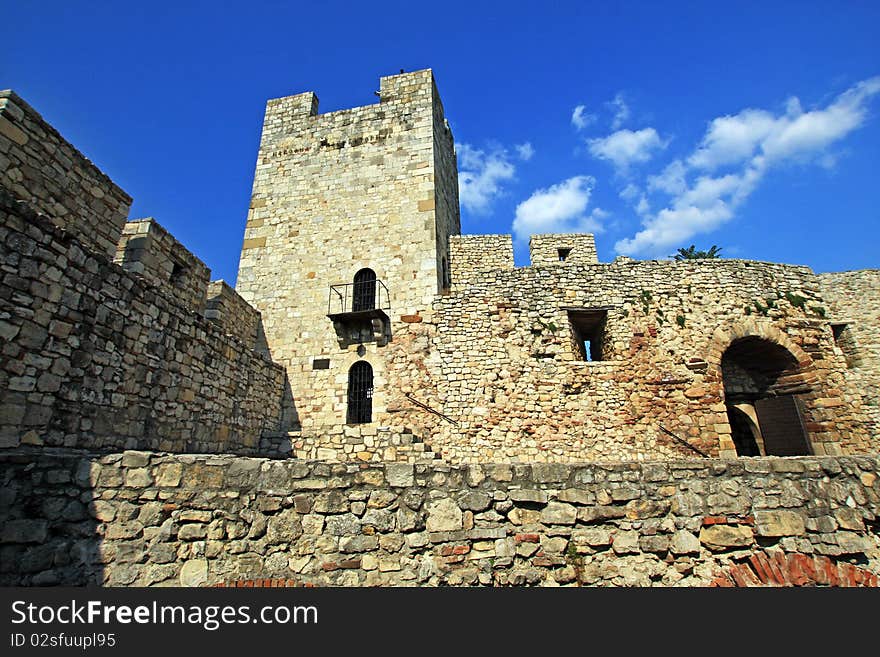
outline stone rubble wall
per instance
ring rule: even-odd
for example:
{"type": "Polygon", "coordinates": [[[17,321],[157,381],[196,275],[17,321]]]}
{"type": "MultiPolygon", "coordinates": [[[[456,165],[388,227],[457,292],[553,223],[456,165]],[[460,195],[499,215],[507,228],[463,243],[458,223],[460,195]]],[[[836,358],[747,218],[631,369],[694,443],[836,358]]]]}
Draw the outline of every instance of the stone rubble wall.
{"type": "Polygon", "coordinates": [[[268,578],[337,586],[488,585],[707,586],[769,556],[807,556],[812,563],[832,564],[836,573],[853,573],[851,583],[876,584],[880,558],[877,515],[880,510],[880,463],[876,457],[751,458],[734,461],[699,459],[644,463],[481,465],[344,464],[204,455],[173,455],[131,451],[103,456],[60,450],[24,450],[0,455],[0,586],[42,585],[199,586],[268,578]]]}
{"type": "Polygon", "coordinates": [[[373,333],[396,335],[406,330],[406,321],[421,321],[441,287],[442,260],[446,255],[447,233],[459,230],[454,149],[430,69],[381,78],[377,104],[319,114],[317,100],[313,92],[268,101],[236,285],[238,293],[260,312],[272,358],[286,367],[295,405],[284,415],[287,426],[321,436],[326,425],[341,428],[345,424],[348,372],[354,362],[365,359],[373,368],[376,385],[372,404],[376,415],[385,412],[389,387],[384,381],[385,353],[373,333]],[[363,268],[371,268],[388,289],[380,288],[379,306],[389,314],[388,331],[376,331],[379,320],[354,325],[331,321],[327,316],[342,309],[330,286],[344,284],[350,312],[353,275],[363,268]],[[315,367],[315,360],[330,360],[328,368],[315,367]]]}
{"type": "Polygon", "coordinates": [[[878,450],[878,435],[865,430],[867,418],[863,398],[847,394],[844,357],[835,347],[816,276],[806,267],[725,259],[699,262],[623,261],[609,264],[532,267],[486,271],[459,282],[456,266],[452,294],[437,298],[429,323],[430,342],[423,369],[386,375],[392,387],[422,388],[424,402],[459,422],[457,427],[439,420],[428,422],[432,448],[450,462],[519,461],[641,460],[693,454],[662,432],[660,425],[712,455],[735,456],[725,407],[720,357],[734,339],[751,335],[773,340],[789,350],[802,367],[801,381],[812,390],[804,396],[807,428],[816,454],[863,453],[878,450]],[[603,361],[584,362],[573,347],[566,308],[607,308],[603,361]]]}
{"type": "Polygon", "coordinates": [[[114,261],[127,271],[141,275],[150,284],[166,291],[197,312],[204,311],[210,276],[210,269],[151,217],[127,222],[123,228],[123,232],[118,244],[114,261]]]}
{"type": "MultiPolygon", "coordinates": [[[[220,327],[223,332],[235,338],[250,348],[258,349],[258,338],[261,332],[261,320],[260,313],[251,306],[230,286],[223,280],[209,282],[207,290],[207,301],[204,315],[220,327]]],[[[263,343],[262,350],[267,350],[263,343]]],[[[264,336],[261,341],[266,342],[264,336]]]]}
{"type": "Polygon", "coordinates": [[[44,120],[38,113],[11,90],[0,91],[0,187],[8,189],[14,197],[25,201],[38,212],[48,216],[54,224],[65,229],[87,246],[112,258],[128,213],[132,199],[44,120]]]}
{"type": "Polygon", "coordinates": [[[848,365],[846,372],[850,398],[864,397],[866,407],[872,418],[872,430],[875,434],[880,432],[880,270],[860,270],[847,272],[823,273],[818,276],[823,296],[828,304],[830,322],[846,323],[839,345],[848,365]]]}
{"type": "Polygon", "coordinates": [[[598,260],[594,237],[592,234],[544,234],[540,235],[532,235],[529,240],[530,262],[532,266],[583,264],[597,264],[598,260]],[[564,262],[560,260],[559,249],[568,249],[569,251],[564,262]]]}
{"type": "Polygon", "coordinates": [[[490,272],[494,270],[512,270],[514,266],[514,258],[512,240],[511,235],[455,235],[450,238],[451,275],[453,287],[460,287],[475,279],[479,279],[484,272],[490,272]]]}
{"type": "Polygon", "coordinates": [[[284,370],[184,304],[171,288],[152,286],[137,274],[132,274],[0,190],[0,335],[4,339],[0,359],[0,446],[13,449],[21,444],[62,446],[112,450],[135,448],[179,451],[257,453],[262,429],[277,429],[284,386],[284,370]]]}

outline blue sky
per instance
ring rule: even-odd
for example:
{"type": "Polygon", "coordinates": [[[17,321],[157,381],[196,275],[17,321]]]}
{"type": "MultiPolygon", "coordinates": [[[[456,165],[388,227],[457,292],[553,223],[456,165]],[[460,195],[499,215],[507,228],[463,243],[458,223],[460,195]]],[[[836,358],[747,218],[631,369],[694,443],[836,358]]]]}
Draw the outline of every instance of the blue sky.
{"type": "Polygon", "coordinates": [[[468,233],[515,233],[518,264],[526,264],[529,232],[595,231],[600,259],[666,257],[682,246],[721,246],[724,256],[805,264],[822,271],[879,267],[880,209],[880,2],[748,2],[726,3],[693,2],[419,3],[250,2],[246,3],[6,2],[1,27],[0,87],[14,89],[135,199],[131,217],[153,216],[212,268],[214,277],[234,282],[266,99],[312,90],[319,95],[321,112],[374,103],[380,75],[432,67],[458,145],[462,201],[462,231],[468,233]]]}

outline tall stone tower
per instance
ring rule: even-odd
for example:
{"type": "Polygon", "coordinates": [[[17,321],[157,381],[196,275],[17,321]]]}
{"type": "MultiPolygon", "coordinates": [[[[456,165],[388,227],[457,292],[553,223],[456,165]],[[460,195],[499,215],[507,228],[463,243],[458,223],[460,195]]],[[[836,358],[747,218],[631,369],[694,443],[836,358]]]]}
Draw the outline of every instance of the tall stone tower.
{"type": "Polygon", "coordinates": [[[404,320],[430,310],[434,296],[449,286],[449,236],[460,233],[457,173],[453,138],[430,69],[380,78],[379,103],[319,115],[317,96],[310,92],[268,101],[237,280],[237,291],[262,313],[265,337],[272,358],[286,366],[294,405],[285,418],[291,427],[301,426],[304,434],[350,424],[382,423],[388,382],[385,376],[387,347],[404,320]]]}

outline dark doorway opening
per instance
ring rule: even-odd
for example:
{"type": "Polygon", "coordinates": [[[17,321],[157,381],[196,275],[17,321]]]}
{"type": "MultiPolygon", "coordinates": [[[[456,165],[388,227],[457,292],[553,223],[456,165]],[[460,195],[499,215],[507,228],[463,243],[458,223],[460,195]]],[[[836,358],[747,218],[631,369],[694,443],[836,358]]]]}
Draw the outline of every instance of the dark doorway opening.
{"type": "Polygon", "coordinates": [[[750,336],[733,341],[722,357],[722,373],[728,417],[732,432],[731,436],[739,456],[771,455],[782,456],[810,455],[812,451],[802,417],[799,395],[810,392],[810,387],[803,383],[797,359],[787,349],[775,342],[754,336],[750,336]],[[743,407],[750,409],[757,420],[757,425],[742,411],[743,407]]]}

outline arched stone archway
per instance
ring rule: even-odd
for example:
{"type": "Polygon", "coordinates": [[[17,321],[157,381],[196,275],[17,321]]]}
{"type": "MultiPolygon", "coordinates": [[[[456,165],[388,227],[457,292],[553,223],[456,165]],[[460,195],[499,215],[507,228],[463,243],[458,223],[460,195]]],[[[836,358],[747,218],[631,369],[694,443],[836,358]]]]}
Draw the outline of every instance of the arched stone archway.
{"type": "Polygon", "coordinates": [[[812,587],[819,586],[842,587],[878,587],[878,578],[875,573],[849,563],[834,561],[828,557],[778,551],[769,551],[757,550],[745,561],[732,564],[718,573],[710,586],[715,587],[812,587]]]}
{"type": "Polygon", "coordinates": [[[810,455],[812,450],[803,419],[801,396],[813,391],[802,375],[801,364],[790,351],[776,342],[762,337],[750,335],[735,338],[723,353],[721,360],[721,375],[728,420],[731,428],[731,437],[738,456],[762,456],[766,455],[789,456],[810,455]]]}

